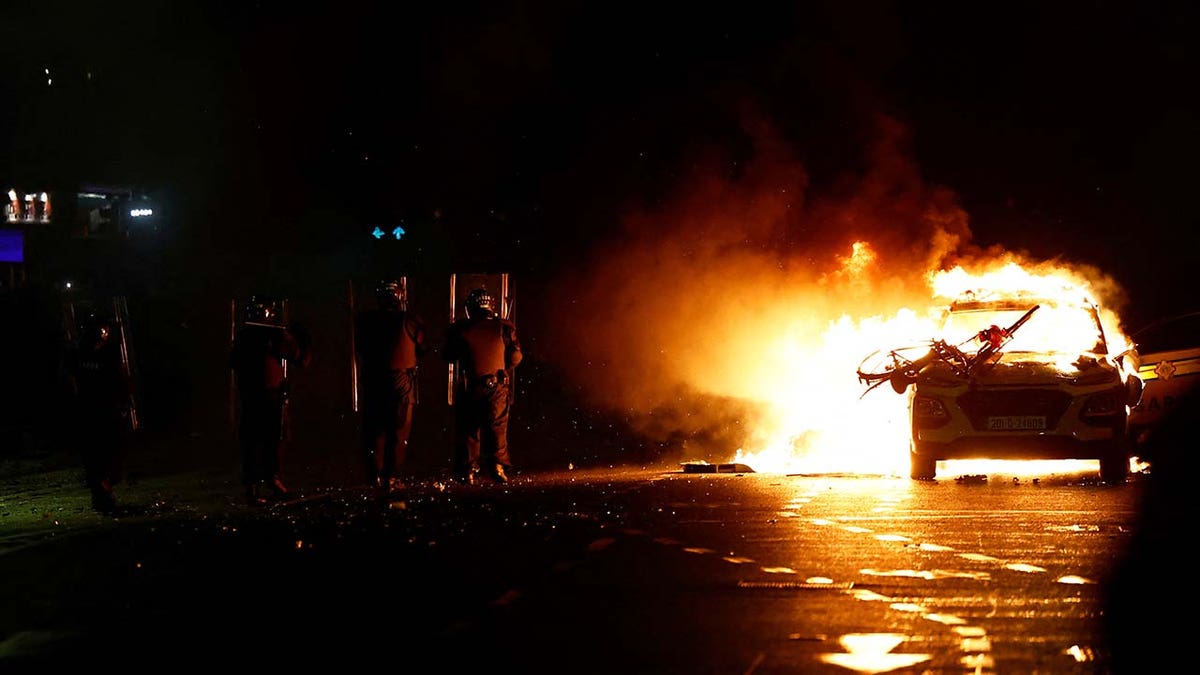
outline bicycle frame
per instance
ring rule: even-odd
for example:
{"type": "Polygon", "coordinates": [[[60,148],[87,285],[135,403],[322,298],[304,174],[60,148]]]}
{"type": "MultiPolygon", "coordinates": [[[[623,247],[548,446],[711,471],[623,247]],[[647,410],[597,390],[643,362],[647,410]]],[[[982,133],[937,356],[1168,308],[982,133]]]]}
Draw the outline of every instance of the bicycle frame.
{"type": "Polygon", "coordinates": [[[979,367],[1001,351],[1012,340],[1012,334],[1024,324],[1041,305],[1034,305],[1009,327],[998,331],[1002,339],[998,342],[987,340],[974,354],[968,355],[961,347],[968,342],[981,339],[997,326],[986,328],[973,337],[955,346],[940,339],[933,339],[928,342],[928,351],[921,357],[909,360],[903,353],[921,347],[919,345],[889,350],[886,359],[888,363],[880,370],[864,370],[864,365],[879,355],[881,351],[873,352],[862,361],[857,371],[859,382],[868,386],[861,396],[888,381],[896,393],[903,393],[916,379],[923,369],[936,361],[946,362],[957,376],[967,378],[972,377],[979,367]]]}

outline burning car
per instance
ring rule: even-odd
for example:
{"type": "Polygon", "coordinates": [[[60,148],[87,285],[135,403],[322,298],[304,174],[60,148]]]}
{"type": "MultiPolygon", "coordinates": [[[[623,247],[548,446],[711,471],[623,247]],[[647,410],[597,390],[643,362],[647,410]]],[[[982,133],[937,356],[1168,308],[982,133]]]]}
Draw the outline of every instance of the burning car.
{"type": "Polygon", "coordinates": [[[1130,411],[1129,432],[1135,443],[1142,447],[1149,435],[1178,404],[1187,392],[1200,383],[1200,310],[1177,315],[1155,322],[1135,332],[1132,336],[1139,354],[1138,375],[1145,385],[1141,399],[1130,411]]]}
{"type": "Polygon", "coordinates": [[[1099,460],[1101,480],[1118,483],[1127,477],[1132,448],[1127,436],[1128,409],[1137,403],[1143,387],[1136,374],[1137,354],[1132,349],[1112,355],[1097,305],[1087,298],[1041,297],[1023,292],[980,296],[969,293],[950,303],[941,316],[939,336],[922,347],[893,350],[868,356],[859,370],[859,379],[871,388],[888,381],[896,392],[907,396],[910,437],[910,477],[929,481],[935,477],[938,460],[967,459],[1043,460],[1048,459],[1099,460]]]}

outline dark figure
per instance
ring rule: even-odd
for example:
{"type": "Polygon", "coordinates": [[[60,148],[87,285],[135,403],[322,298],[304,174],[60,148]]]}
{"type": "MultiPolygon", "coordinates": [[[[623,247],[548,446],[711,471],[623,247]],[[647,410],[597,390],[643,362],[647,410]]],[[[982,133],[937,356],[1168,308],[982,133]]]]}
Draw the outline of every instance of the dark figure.
{"type": "Polygon", "coordinates": [[[123,357],[119,338],[114,335],[114,322],[105,317],[91,315],[80,328],[78,344],[70,353],[67,364],[69,384],[74,395],[77,413],[74,428],[84,467],[85,482],[90,491],[93,508],[102,513],[112,513],[117,505],[112,488],[121,482],[124,470],[125,436],[131,428],[132,377],[123,357]]]}
{"type": "Polygon", "coordinates": [[[297,337],[294,329],[282,325],[278,306],[273,300],[257,296],[252,298],[245,308],[243,325],[236,334],[229,358],[229,366],[234,372],[240,409],[238,432],[242,466],[242,481],[250,504],[264,503],[266,494],[278,499],[287,497],[288,491],[280,476],[282,457],[288,430],[288,407],[289,367],[303,367],[309,363],[309,350],[297,337]]]}
{"type": "Polygon", "coordinates": [[[497,316],[494,298],[483,288],[472,290],[465,302],[466,318],[457,320],[449,328],[444,356],[447,361],[456,364],[456,387],[453,400],[453,413],[455,428],[454,451],[454,477],[461,482],[473,483],[475,474],[482,470],[498,483],[508,482],[506,471],[512,467],[507,442],[507,429],[512,398],[513,371],[523,358],[514,323],[497,316]]]}
{"type": "Polygon", "coordinates": [[[1150,459],[1137,521],[1127,548],[1121,552],[1114,569],[1104,583],[1106,589],[1104,619],[1112,661],[1110,672],[1118,675],[1129,674],[1179,672],[1188,669],[1192,624],[1165,608],[1194,606],[1197,595],[1191,584],[1172,585],[1169,580],[1191,572],[1191,562],[1185,541],[1194,524],[1195,505],[1193,484],[1198,466],[1196,449],[1200,444],[1200,429],[1196,426],[1200,415],[1200,388],[1193,388],[1182,395],[1173,407],[1137,448],[1138,454],[1150,459]]]}
{"type": "Polygon", "coordinates": [[[386,493],[403,486],[397,474],[405,464],[413,420],[413,410],[417,399],[418,361],[427,351],[424,321],[407,309],[403,286],[395,281],[383,281],[376,289],[378,307],[360,312],[355,320],[355,354],[360,371],[362,399],[362,444],[367,483],[386,493]]]}

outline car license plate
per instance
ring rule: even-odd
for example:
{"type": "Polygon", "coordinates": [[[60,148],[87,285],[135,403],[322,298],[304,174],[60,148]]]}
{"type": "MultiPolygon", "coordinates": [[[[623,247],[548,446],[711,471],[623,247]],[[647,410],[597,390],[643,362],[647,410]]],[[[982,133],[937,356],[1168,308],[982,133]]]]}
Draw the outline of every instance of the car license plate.
{"type": "Polygon", "coordinates": [[[1046,418],[1043,416],[989,416],[987,419],[987,429],[994,431],[1037,430],[1044,430],[1046,427],[1046,418]]]}

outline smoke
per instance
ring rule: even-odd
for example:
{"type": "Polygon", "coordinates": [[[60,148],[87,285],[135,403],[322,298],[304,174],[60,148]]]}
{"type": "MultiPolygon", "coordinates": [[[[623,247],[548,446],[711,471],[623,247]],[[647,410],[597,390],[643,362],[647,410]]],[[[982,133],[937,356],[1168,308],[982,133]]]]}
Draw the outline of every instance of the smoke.
{"type": "Polygon", "coordinates": [[[585,261],[551,285],[554,306],[566,308],[553,331],[554,358],[597,404],[624,411],[639,430],[658,440],[675,441],[700,439],[732,448],[746,431],[743,420],[770,396],[784,370],[775,359],[792,345],[815,345],[838,318],[890,312],[916,299],[928,302],[927,271],[951,262],[971,238],[966,216],[950,190],[924,183],[908,151],[906,130],[891,118],[877,117],[861,161],[862,169],[835,178],[817,195],[809,174],[768,123],[750,116],[742,127],[754,150],[749,162],[736,162],[719,149],[706,148],[672,192],[654,204],[629,207],[613,238],[596,247],[585,261]]]}

